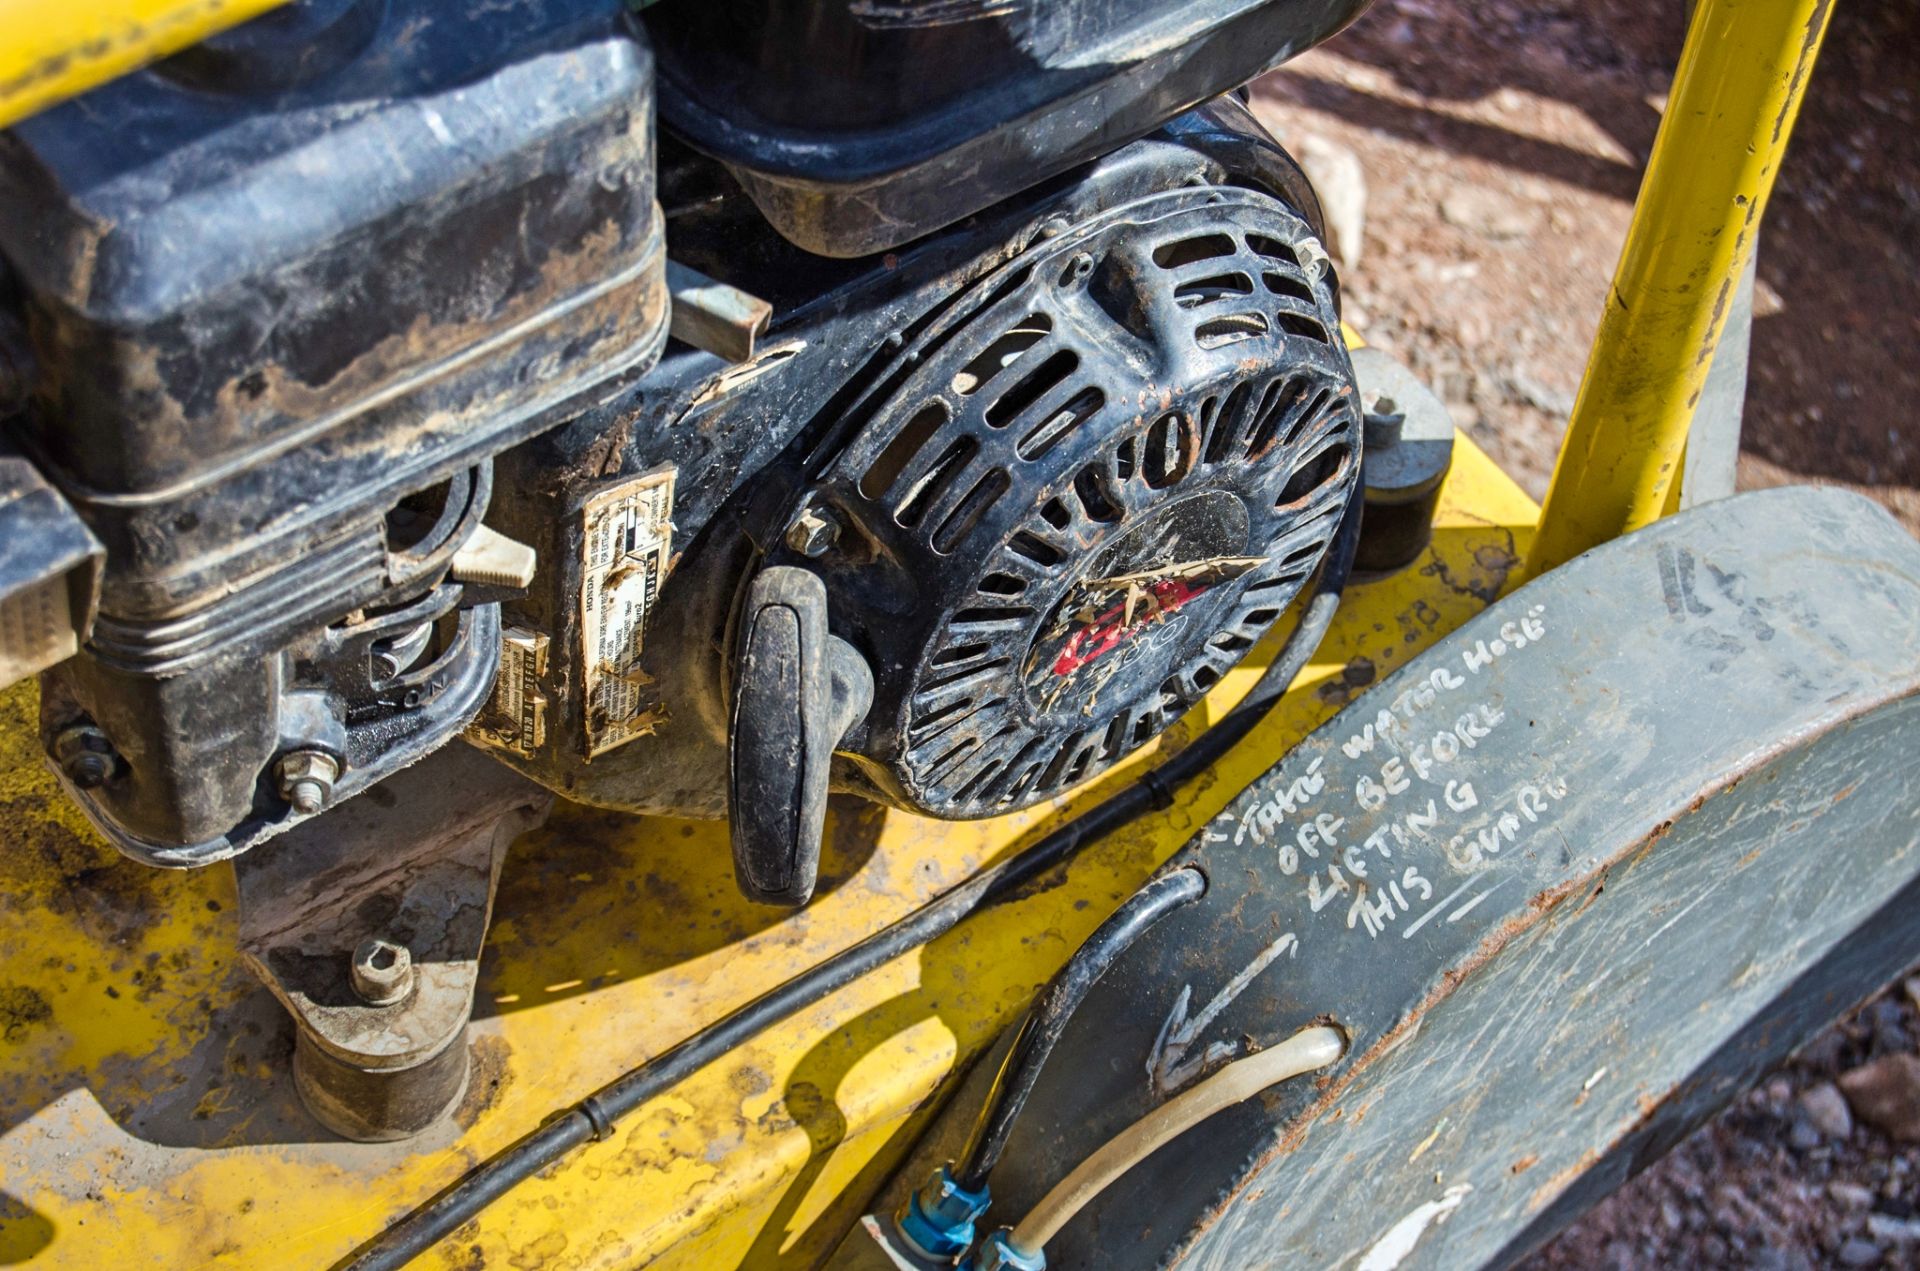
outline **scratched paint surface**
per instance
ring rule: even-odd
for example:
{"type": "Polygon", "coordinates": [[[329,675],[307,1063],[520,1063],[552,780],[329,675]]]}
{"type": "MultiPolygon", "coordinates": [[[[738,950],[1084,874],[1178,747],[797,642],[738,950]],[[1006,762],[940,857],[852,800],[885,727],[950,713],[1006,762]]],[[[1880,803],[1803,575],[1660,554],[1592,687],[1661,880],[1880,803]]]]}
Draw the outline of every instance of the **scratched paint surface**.
{"type": "MultiPolygon", "coordinates": [[[[715,1017],[869,932],[1112,790],[1124,772],[1055,805],[985,824],[942,824],[846,802],[834,806],[818,902],[796,916],[753,907],[734,894],[724,825],[646,820],[566,806],[508,855],[476,1009],[476,1085],[453,1122],[407,1145],[335,1142],[300,1111],[287,1077],[290,1025],[235,959],[232,879],[225,868],[181,874],[149,871],[114,857],[55,792],[33,749],[33,692],[25,686],[0,698],[0,1258],[51,1267],[325,1266],[544,1117],[715,1017]]],[[[1483,607],[1506,582],[1536,509],[1482,454],[1462,438],[1430,553],[1409,572],[1353,592],[1316,664],[1277,714],[1167,812],[1097,845],[1065,873],[795,1017],[622,1122],[613,1136],[521,1188],[419,1265],[524,1268],[771,1266],[804,1264],[833,1244],[907,1145],[954,1066],[987,1045],[1102,917],[1278,754],[1362,688],[1483,607]]],[[[1178,745],[1246,689],[1267,655],[1260,650],[1162,744],[1178,745]]]]}

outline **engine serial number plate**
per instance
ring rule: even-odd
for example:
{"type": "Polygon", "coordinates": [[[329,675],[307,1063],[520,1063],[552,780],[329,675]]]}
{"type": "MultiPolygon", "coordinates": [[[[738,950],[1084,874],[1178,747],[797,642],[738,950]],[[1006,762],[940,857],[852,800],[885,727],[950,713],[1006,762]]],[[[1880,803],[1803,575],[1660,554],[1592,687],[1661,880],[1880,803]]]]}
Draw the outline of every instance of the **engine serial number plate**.
{"type": "Polygon", "coordinates": [[[666,720],[656,694],[648,692],[653,680],[640,668],[645,629],[670,565],[671,523],[675,470],[668,468],[641,475],[594,496],[584,505],[583,571],[581,595],[585,709],[586,753],[591,759],[659,729],[666,720]]]}

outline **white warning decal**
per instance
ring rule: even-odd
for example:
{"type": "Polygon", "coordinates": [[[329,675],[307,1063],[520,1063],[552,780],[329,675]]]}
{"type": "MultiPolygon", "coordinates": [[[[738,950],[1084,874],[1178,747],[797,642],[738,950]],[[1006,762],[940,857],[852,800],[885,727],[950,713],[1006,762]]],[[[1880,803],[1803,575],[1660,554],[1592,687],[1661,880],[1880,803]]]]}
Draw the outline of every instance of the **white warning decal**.
{"type": "Polygon", "coordinates": [[[546,744],[548,699],[540,686],[548,670],[549,637],[545,634],[517,627],[507,627],[502,634],[500,662],[492,697],[487,707],[466,730],[469,740],[529,757],[546,744]]]}
{"type": "Polygon", "coordinates": [[[641,475],[595,495],[584,507],[583,580],[581,593],[586,742],[589,759],[657,731],[667,718],[657,696],[646,691],[652,680],[640,667],[646,626],[663,585],[670,560],[672,503],[676,471],[670,468],[641,475]]]}

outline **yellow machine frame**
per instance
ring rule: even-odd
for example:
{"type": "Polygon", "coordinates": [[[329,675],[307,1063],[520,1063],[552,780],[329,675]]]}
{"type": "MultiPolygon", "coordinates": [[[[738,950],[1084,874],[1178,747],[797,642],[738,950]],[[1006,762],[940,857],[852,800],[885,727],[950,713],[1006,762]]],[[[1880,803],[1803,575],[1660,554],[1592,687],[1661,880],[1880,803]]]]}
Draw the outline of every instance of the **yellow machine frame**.
{"type": "MultiPolygon", "coordinates": [[[[233,879],[225,869],[162,874],[121,859],[93,836],[38,762],[30,684],[0,696],[0,1179],[0,1261],[62,1267],[326,1266],[561,1106],[1030,841],[1044,826],[1089,807],[1127,778],[1132,765],[1052,805],[990,822],[949,825],[855,804],[834,808],[820,900],[777,920],[736,896],[723,825],[630,819],[567,806],[509,854],[477,1009],[475,1084],[454,1122],[403,1145],[347,1144],[300,1123],[275,1037],[238,1032],[209,1040],[208,1019],[264,993],[235,958],[233,879]]],[[[1696,399],[1778,169],[1828,19],[1828,0],[1701,0],[1543,510],[1462,436],[1429,551],[1413,569],[1351,592],[1315,662],[1269,719],[1175,804],[1086,851],[1054,882],[999,906],[764,1033],[505,1198],[417,1266],[545,1268],[806,1265],[837,1241],[952,1083],[1108,912],[1248,782],[1357,693],[1534,573],[1658,517],[1669,504],[1696,399]]],[[[0,0],[0,125],[272,6],[248,0],[0,0]]],[[[1267,657],[1260,651],[1154,749],[1178,748],[1247,688],[1267,657]]]]}

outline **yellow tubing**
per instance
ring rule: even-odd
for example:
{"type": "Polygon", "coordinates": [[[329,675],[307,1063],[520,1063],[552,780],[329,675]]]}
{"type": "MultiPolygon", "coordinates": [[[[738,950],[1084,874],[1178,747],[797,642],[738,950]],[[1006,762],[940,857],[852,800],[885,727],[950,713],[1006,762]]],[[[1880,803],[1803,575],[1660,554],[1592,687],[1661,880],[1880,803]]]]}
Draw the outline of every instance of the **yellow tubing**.
{"type": "Polygon", "coordinates": [[[1675,83],[1650,159],[1596,339],[1550,484],[1526,572],[1536,574],[1661,517],[1680,470],[1688,429],[1736,286],[1748,258],[1828,21],[1831,0],[1701,0],[1694,13],[1675,83]]]}

